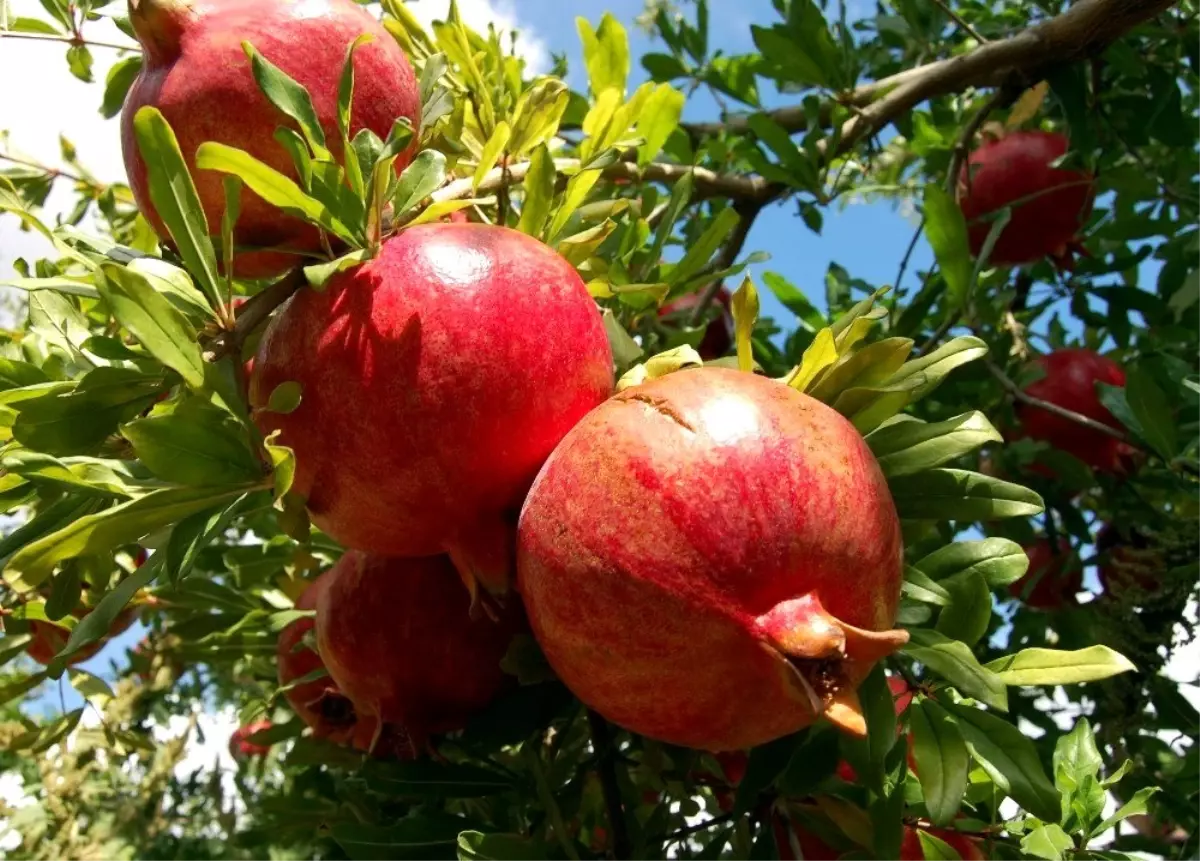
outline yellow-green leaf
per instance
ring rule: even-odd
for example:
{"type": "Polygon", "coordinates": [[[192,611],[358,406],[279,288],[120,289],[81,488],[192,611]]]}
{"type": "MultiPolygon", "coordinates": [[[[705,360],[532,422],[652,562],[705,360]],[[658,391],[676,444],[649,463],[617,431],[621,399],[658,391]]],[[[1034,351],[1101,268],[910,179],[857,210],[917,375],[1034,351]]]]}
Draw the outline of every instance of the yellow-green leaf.
{"type": "Polygon", "coordinates": [[[751,278],[747,275],[732,299],[731,306],[734,322],[736,350],[739,368],[743,372],[753,372],[753,357],[752,336],[759,312],[759,296],[751,278]]]}
{"type": "Polygon", "coordinates": [[[798,391],[807,392],[820,373],[835,363],[838,358],[833,331],[827,327],[818,332],[816,336],[803,355],[801,362],[786,379],[787,384],[798,391]]]}
{"type": "Polygon", "coordinates": [[[511,129],[508,123],[501,120],[496,126],[483,151],[473,177],[473,190],[477,190],[479,185],[488,172],[495,166],[497,160],[503,151],[511,136],[511,129]]]}
{"type": "Polygon", "coordinates": [[[624,374],[618,382],[616,388],[618,392],[674,372],[686,367],[694,367],[704,365],[703,361],[694,348],[686,344],[656,355],[645,362],[637,365],[624,374]]]}
{"type": "Polygon", "coordinates": [[[1025,649],[1015,654],[992,661],[985,666],[994,672],[1008,685],[1021,686],[1064,685],[1102,680],[1126,672],[1136,671],[1135,665],[1123,655],[1102,644],[1071,651],[1036,648],[1025,649]]]}
{"type": "Polygon", "coordinates": [[[583,45],[584,60],[592,93],[598,95],[609,89],[614,89],[623,95],[630,65],[628,38],[625,29],[615,17],[606,12],[602,18],[599,29],[595,30],[585,17],[576,18],[577,29],[583,45]]]}

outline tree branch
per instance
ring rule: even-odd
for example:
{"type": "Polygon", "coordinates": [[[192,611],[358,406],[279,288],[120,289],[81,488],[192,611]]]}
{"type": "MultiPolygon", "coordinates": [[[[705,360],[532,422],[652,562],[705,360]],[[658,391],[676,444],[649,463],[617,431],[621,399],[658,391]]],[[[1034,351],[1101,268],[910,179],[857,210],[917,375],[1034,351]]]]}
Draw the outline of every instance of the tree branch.
{"type": "Polygon", "coordinates": [[[947,0],[933,0],[934,4],[940,8],[956,25],[968,35],[979,43],[983,44],[989,41],[975,30],[975,28],[950,7],[947,0]]]}
{"type": "Polygon", "coordinates": [[[613,759],[613,743],[607,720],[593,710],[588,709],[588,719],[592,737],[592,742],[597,759],[597,766],[611,830],[611,844],[614,857],[620,861],[632,858],[632,848],[613,759]]]}
{"type": "Polygon", "coordinates": [[[124,51],[140,52],[140,47],[136,44],[127,45],[102,41],[96,41],[84,39],[75,36],[67,35],[58,36],[46,34],[41,34],[7,31],[0,31],[0,39],[21,39],[42,42],[62,43],[74,46],[85,45],[89,47],[107,48],[124,51]]]}
{"type": "Polygon", "coordinates": [[[1041,409],[1090,429],[1103,433],[1122,442],[1130,444],[1129,438],[1121,431],[1076,412],[1030,395],[1020,388],[1000,367],[990,360],[985,360],[985,365],[1009,394],[1022,403],[1041,409]]]}
{"type": "MultiPolygon", "coordinates": [[[[848,124],[857,137],[874,130],[926,99],[975,87],[998,86],[1014,78],[1023,89],[1026,82],[1037,81],[1052,66],[1094,56],[1136,26],[1175,5],[1176,0],[1080,0],[1063,13],[1006,39],[988,42],[967,53],[909,69],[835,97],[823,107],[819,117],[822,124],[829,124],[834,104],[863,108],[864,118],[855,117],[848,124]]],[[[683,124],[690,133],[700,135],[749,132],[748,116],[737,116],[723,122],[683,124]]],[[[802,104],[770,111],[767,116],[790,133],[804,132],[809,126],[802,104]]]]}
{"type": "Polygon", "coordinates": [[[298,266],[285,276],[249,299],[239,308],[234,327],[221,333],[209,343],[202,356],[206,361],[215,362],[227,355],[239,353],[247,338],[280,306],[307,283],[302,267],[298,266]]]}

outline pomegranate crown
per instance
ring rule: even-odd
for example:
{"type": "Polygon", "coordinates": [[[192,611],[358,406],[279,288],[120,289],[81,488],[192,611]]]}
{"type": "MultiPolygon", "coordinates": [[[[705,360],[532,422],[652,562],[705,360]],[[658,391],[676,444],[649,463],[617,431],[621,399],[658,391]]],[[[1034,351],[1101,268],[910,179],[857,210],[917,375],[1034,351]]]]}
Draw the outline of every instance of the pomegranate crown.
{"type": "Polygon", "coordinates": [[[192,0],[128,0],[129,18],[138,39],[150,60],[162,62],[174,58],[180,51],[181,39],[189,18],[193,15],[192,0]]]}

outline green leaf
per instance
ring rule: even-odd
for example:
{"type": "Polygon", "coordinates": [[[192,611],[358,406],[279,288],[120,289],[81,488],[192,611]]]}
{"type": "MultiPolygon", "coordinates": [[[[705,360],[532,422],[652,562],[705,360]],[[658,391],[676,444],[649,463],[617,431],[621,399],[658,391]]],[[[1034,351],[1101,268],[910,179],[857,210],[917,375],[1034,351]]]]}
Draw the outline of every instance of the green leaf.
{"type": "Polygon", "coordinates": [[[762,277],[763,281],[781,303],[799,319],[802,328],[806,331],[815,332],[825,327],[826,323],[824,315],[813,305],[801,291],[776,272],[763,272],[762,277]]]}
{"type": "Polygon", "coordinates": [[[921,784],[926,808],[934,825],[947,826],[956,818],[967,789],[970,766],[969,751],[954,719],[933,699],[922,699],[907,711],[912,732],[916,773],[921,784]]]}
{"type": "Polygon", "coordinates": [[[623,95],[630,67],[628,38],[625,29],[614,16],[606,12],[603,16],[598,30],[594,30],[589,22],[583,17],[576,17],[577,30],[583,45],[584,61],[592,94],[598,96],[610,87],[623,95]]]}
{"type": "Polygon", "coordinates": [[[1088,778],[1098,778],[1103,761],[1090,726],[1086,718],[1080,717],[1070,732],[1060,737],[1056,743],[1053,759],[1053,764],[1055,783],[1065,796],[1069,796],[1084,785],[1088,778]]]}
{"type": "Polygon", "coordinates": [[[719,213],[696,241],[690,244],[684,256],[670,271],[666,278],[667,282],[673,286],[681,284],[700,272],[722,245],[728,235],[737,225],[740,220],[738,213],[731,208],[725,208],[719,213]]]}
{"type": "Polygon", "coordinates": [[[143,57],[139,54],[119,60],[112,65],[107,73],[102,104],[100,110],[101,115],[107,119],[111,119],[120,113],[129,90],[143,67],[143,57]]]}
{"type": "Polygon", "coordinates": [[[18,697],[22,697],[46,680],[49,675],[45,672],[40,672],[30,676],[18,679],[0,688],[0,705],[4,705],[18,697]]]}
{"type": "Polygon", "coordinates": [[[167,121],[156,108],[144,106],[134,116],[134,128],[140,153],[147,166],[147,180],[150,196],[156,211],[166,226],[188,271],[198,280],[201,289],[214,307],[219,303],[217,264],[206,218],[199,197],[174,133],[167,121]]]}
{"type": "Polygon", "coordinates": [[[351,192],[360,199],[364,197],[365,190],[364,171],[352,148],[350,133],[355,72],[353,59],[355,51],[361,46],[375,40],[371,33],[362,33],[348,47],[339,84],[337,112],[338,128],[341,139],[344,165],[351,192]]]}
{"type": "Polygon", "coordinates": [[[955,718],[971,753],[988,774],[999,789],[1010,796],[1027,811],[1047,823],[1056,822],[1061,815],[1060,793],[1049,781],[1033,743],[1014,726],[1006,721],[974,708],[962,705],[946,705],[955,718]]]}
{"type": "Polygon", "coordinates": [[[1021,839],[1021,849],[1024,854],[1051,861],[1062,861],[1068,852],[1074,849],[1074,843],[1070,836],[1057,824],[1051,823],[1039,825],[1021,839]]]}
{"type": "Polygon", "coordinates": [[[751,278],[747,275],[731,300],[731,309],[734,320],[736,350],[738,366],[741,371],[748,373],[753,371],[754,364],[753,351],[751,340],[759,312],[759,303],[758,294],[751,278]]]}
{"type": "MultiPolygon", "coordinates": [[[[0,559],[6,563],[9,557],[24,547],[76,520],[95,511],[99,503],[93,498],[81,498],[74,496],[67,496],[55,502],[38,512],[33,518],[19,526],[0,540],[0,559]]],[[[6,581],[17,591],[29,591],[7,576],[6,581]]]]}
{"type": "Polygon", "coordinates": [[[242,49],[250,60],[253,74],[259,88],[271,103],[284,114],[295,121],[313,153],[314,158],[332,161],[332,155],[326,147],[326,139],[309,94],[305,88],[264,57],[247,41],[242,41],[242,49]]]}
{"type": "Polygon", "coordinates": [[[987,345],[979,338],[972,336],[961,336],[953,339],[927,355],[908,361],[889,381],[894,384],[920,374],[923,378],[922,384],[913,391],[912,398],[914,402],[924,397],[934,390],[950,372],[960,366],[985,356],[988,351],[987,345]]]}
{"type": "Polygon", "coordinates": [[[27,545],[10,559],[5,576],[7,582],[21,592],[35,589],[50,576],[56,564],[67,559],[106,552],[121,545],[134,543],[148,534],[245,492],[248,488],[168,488],[154,491],[142,497],[78,519],[62,528],[27,545]]]}
{"type": "Polygon", "coordinates": [[[545,144],[539,144],[531,156],[529,169],[523,184],[524,198],[517,229],[536,238],[540,238],[552,207],[557,173],[552,156],[545,144]]]}
{"type": "Polygon", "coordinates": [[[956,850],[942,839],[923,829],[917,829],[916,831],[921,848],[923,858],[927,861],[961,861],[961,857],[956,850]]]}
{"type": "Polygon", "coordinates": [[[947,590],[918,569],[911,566],[906,566],[902,588],[903,594],[917,601],[943,607],[949,605],[951,601],[951,595],[947,590]]]}
{"type": "Polygon", "coordinates": [[[877,664],[859,688],[858,693],[868,733],[862,738],[845,738],[842,743],[842,750],[862,781],[876,793],[882,790],[885,761],[897,738],[894,700],[881,664],[877,664]]]}
{"type": "Polygon", "coordinates": [[[513,790],[514,783],[511,777],[495,770],[467,764],[437,762],[429,760],[403,762],[369,761],[360,773],[370,788],[387,796],[401,798],[475,798],[501,794],[513,790]]]}
{"type": "Polygon", "coordinates": [[[244,430],[221,411],[214,409],[197,410],[142,419],[124,425],[121,432],[132,444],[139,459],[159,477],[174,483],[201,486],[222,486],[251,483],[264,477],[264,469],[250,448],[244,430]]]}
{"type": "MultiPolygon", "coordinates": [[[[56,658],[56,662],[66,660],[77,651],[106,637],[118,615],[122,612],[139,590],[149,585],[157,575],[161,567],[160,554],[155,554],[145,563],[105,595],[103,599],[74,627],[63,649],[56,658]]],[[[127,540],[116,543],[132,543],[127,540]]]]}
{"type": "Polygon", "coordinates": [[[142,257],[133,259],[125,266],[128,270],[141,276],[191,322],[201,325],[216,318],[214,312],[202,292],[197,289],[192,279],[187,272],[159,258],[142,257]]]}
{"type": "Polygon", "coordinates": [[[912,421],[899,422],[878,428],[866,438],[885,475],[890,478],[912,475],[950,463],[990,442],[1001,442],[1003,438],[981,412],[972,411],[941,422],[931,423],[912,421]]]}
{"type": "Polygon", "coordinates": [[[0,457],[0,463],[7,472],[40,485],[44,484],[78,492],[127,497],[131,495],[132,489],[128,481],[135,480],[124,461],[108,461],[92,458],[74,458],[67,460],[59,460],[44,453],[17,448],[10,449],[0,457]]]}
{"type": "Polygon", "coordinates": [[[1017,581],[1028,571],[1028,558],[1021,546],[1011,540],[1000,538],[989,538],[983,540],[953,543],[930,554],[915,563],[916,567],[935,580],[941,580],[964,571],[975,571],[983,576],[991,587],[1001,587],[1017,581]]]}
{"type": "Polygon", "coordinates": [[[1029,489],[981,474],[955,469],[933,469],[918,474],[890,479],[889,484],[898,510],[902,518],[920,520],[984,521],[1013,517],[1025,517],[1039,514],[1045,509],[1041,497],[1029,489]]]}
{"type": "Polygon", "coordinates": [[[668,81],[687,76],[688,72],[682,61],[672,55],[660,53],[649,53],[641,56],[641,63],[643,67],[655,81],[668,81]]]}
{"type": "Polygon", "coordinates": [[[189,575],[197,562],[200,552],[225,533],[233,519],[249,508],[256,499],[255,495],[244,495],[225,507],[220,506],[193,514],[183,519],[172,529],[164,554],[164,566],[172,583],[176,583],[189,575]]]}
{"type": "Polygon", "coordinates": [[[333,824],[332,837],[352,860],[359,861],[383,861],[453,857],[457,849],[458,834],[473,827],[470,820],[438,812],[430,811],[411,814],[389,825],[371,825],[355,821],[346,821],[333,824]]]}
{"type": "Polygon", "coordinates": [[[948,287],[952,303],[950,308],[957,310],[963,308],[966,301],[972,270],[972,262],[968,243],[967,224],[959,206],[951,194],[937,184],[927,184],[923,196],[925,223],[925,232],[948,287]]]}
{"type": "Polygon", "coordinates": [[[496,126],[484,147],[473,175],[473,191],[476,191],[486,175],[495,165],[499,157],[509,142],[511,135],[511,128],[506,121],[500,121],[496,126]]]}
{"type": "Polygon", "coordinates": [[[1134,664],[1121,654],[1103,645],[1096,645],[1075,651],[1063,651],[1051,649],[1031,648],[990,662],[987,667],[995,672],[1008,685],[1038,686],[1074,684],[1101,680],[1126,672],[1136,671],[1134,664]]]}
{"type": "Polygon", "coordinates": [[[840,358],[838,362],[822,375],[807,393],[826,403],[832,403],[844,391],[853,387],[870,387],[884,383],[903,365],[913,346],[913,340],[905,338],[887,338],[864,347],[840,358]]]}
{"type": "Polygon", "coordinates": [[[1100,834],[1131,816],[1148,813],[1148,800],[1159,791],[1159,787],[1150,786],[1139,789],[1129,801],[1118,809],[1114,814],[1103,821],[1100,825],[1093,829],[1093,834],[1100,834]]]}
{"type": "Polygon", "coordinates": [[[547,850],[544,845],[520,834],[502,833],[485,834],[478,831],[464,831],[458,835],[457,844],[459,861],[522,861],[527,858],[531,861],[539,861],[548,857],[547,850]]]}
{"type": "Polygon", "coordinates": [[[992,598],[986,580],[976,571],[966,571],[944,579],[940,584],[950,595],[950,603],[939,615],[936,628],[940,633],[973,646],[986,632],[991,618],[992,598]]]}
{"type": "Polygon", "coordinates": [[[779,777],[787,766],[793,752],[803,739],[803,733],[795,733],[753,748],[749,753],[745,774],[737,789],[732,813],[735,818],[743,814],[752,808],[762,792],[779,777]]]}
{"type": "Polygon", "coordinates": [[[923,664],[956,688],[965,696],[973,698],[1000,710],[1008,710],[1008,696],[1005,684],[990,670],[980,665],[971,650],[963,643],[950,639],[938,632],[925,629],[910,629],[910,642],[903,649],[904,653],[923,664]]]}
{"type": "Polygon", "coordinates": [[[827,327],[820,330],[804,353],[800,363],[786,378],[787,384],[798,391],[805,392],[809,390],[820,374],[836,362],[838,357],[834,334],[831,328],[827,327]]]}
{"type": "Polygon", "coordinates": [[[1139,435],[1149,443],[1159,455],[1168,461],[1178,453],[1178,437],[1170,403],[1166,395],[1147,371],[1137,367],[1131,367],[1126,372],[1125,399],[1137,420],[1139,435]]]}
{"type": "Polygon", "coordinates": [[[242,183],[239,177],[233,176],[223,176],[224,206],[221,229],[221,245],[226,274],[231,280],[234,270],[235,241],[234,236],[235,227],[240,215],[242,183]]]}
{"type": "Polygon", "coordinates": [[[93,58],[86,44],[72,44],[67,50],[66,56],[69,70],[76,78],[85,83],[92,83],[94,79],[92,75],[93,58]]]}
{"type": "Polygon", "coordinates": [[[358,249],[326,263],[316,264],[303,267],[303,272],[308,285],[318,291],[323,291],[329,280],[339,273],[345,271],[371,259],[371,255],[368,249],[358,249]]]}
{"type": "Polygon", "coordinates": [[[685,101],[684,94],[667,84],[660,84],[654,88],[638,116],[635,126],[635,134],[644,141],[638,148],[638,165],[648,165],[661,151],[669,137],[678,127],[685,101]]]}
{"type": "Polygon", "coordinates": [[[113,699],[115,695],[108,683],[96,675],[77,668],[70,668],[67,672],[70,683],[77,693],[95,705],[102,707],[103,703],[113,699]]]}
{"type": "Polygon", "coordinates": [[[26,362],[0,357],[0,390],[9,390],[49,382],[51,380],[40,367],[26,362]]]}
{"type": "Polygon", "coordinates": [[[188,320],[141,275],[117,264],[106,264],[101,267],[104,277],[98,286],[113,314],[125,329],[134,335],[147,351],[166,366],[177,372],[189,386],[198,391],[204,389],[206,368],[197,339],[197,333],[188,320]]]}
{"type": "Polygon", "coordinates": [[[446,176],[446,160],[443,154],[435,150],[425,150],[401,173],[393,200],[394,210],[397,217],[411,209],[442,185],[446,176]]]}
{"type": "Polygon", "coordinates": [[[513,112],[512,133],[509,142],[509,151],[516,157],[547,144],[557,131],[570,100],[570,91],[564,82],[557,78],[545,77],[538,80],[521,95],[513,112]]]}
{"type": "Polygon", "coordinates": [[[202,144],[196,152],[196,168],[238,176],[253,191],[267,202],[288,214],[315,224],[353,246],[358,246],[358,237],[322,202],[307,194],[292,180],[242,150],[211,141],[202,144]]]}

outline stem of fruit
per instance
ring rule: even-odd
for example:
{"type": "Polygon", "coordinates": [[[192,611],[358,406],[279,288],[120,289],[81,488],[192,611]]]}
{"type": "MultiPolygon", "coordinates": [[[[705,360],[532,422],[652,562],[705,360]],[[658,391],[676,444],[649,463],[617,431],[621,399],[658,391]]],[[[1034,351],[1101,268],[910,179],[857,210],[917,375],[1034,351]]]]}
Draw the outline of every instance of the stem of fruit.
{"type": "Polygon", "coordinates": [[[608,723],[602,716],[593,710],[588,709],[588,719],[594,748],[597,758],[597,768],[609,819],[612,851],[615,858],[621,861],[632,857],[632,846],[630,841],[626,819],[615,769],[613,743],[608,723]]]}
{"type": "Polygon", "coordinates": [[[1008,393],[1021,402],[1044,410],[1088,428],[1105,434],[1127,444],[1133,445],[1128,436],[1119,430],[1063,407],[1029,395],[1023,390],[998,366],[990,360],[985,360],[986,367],[997,379],[1008,393]]]}
{"type": "Polygon", "coordinates": [[[205,361],[216,362],[227,355],[239,353],[246,339],[282,304],[307,283],[302,268],[296,268],[251,298],[239,309],[233,328],[223,332],[211,341],[204,353],[205,361]]]}
{"type": "Polygon", "coordinates": [[[560,810],[555,800],[547,779],[538,748],[541,738],[537,744],[525,744],[524,751],[532,775],[533,775],[539,799],[546,812],[559,843],[567,857],[573,861],[579,861],[579,856],[572,838],[567,830],[560,810]]]}

